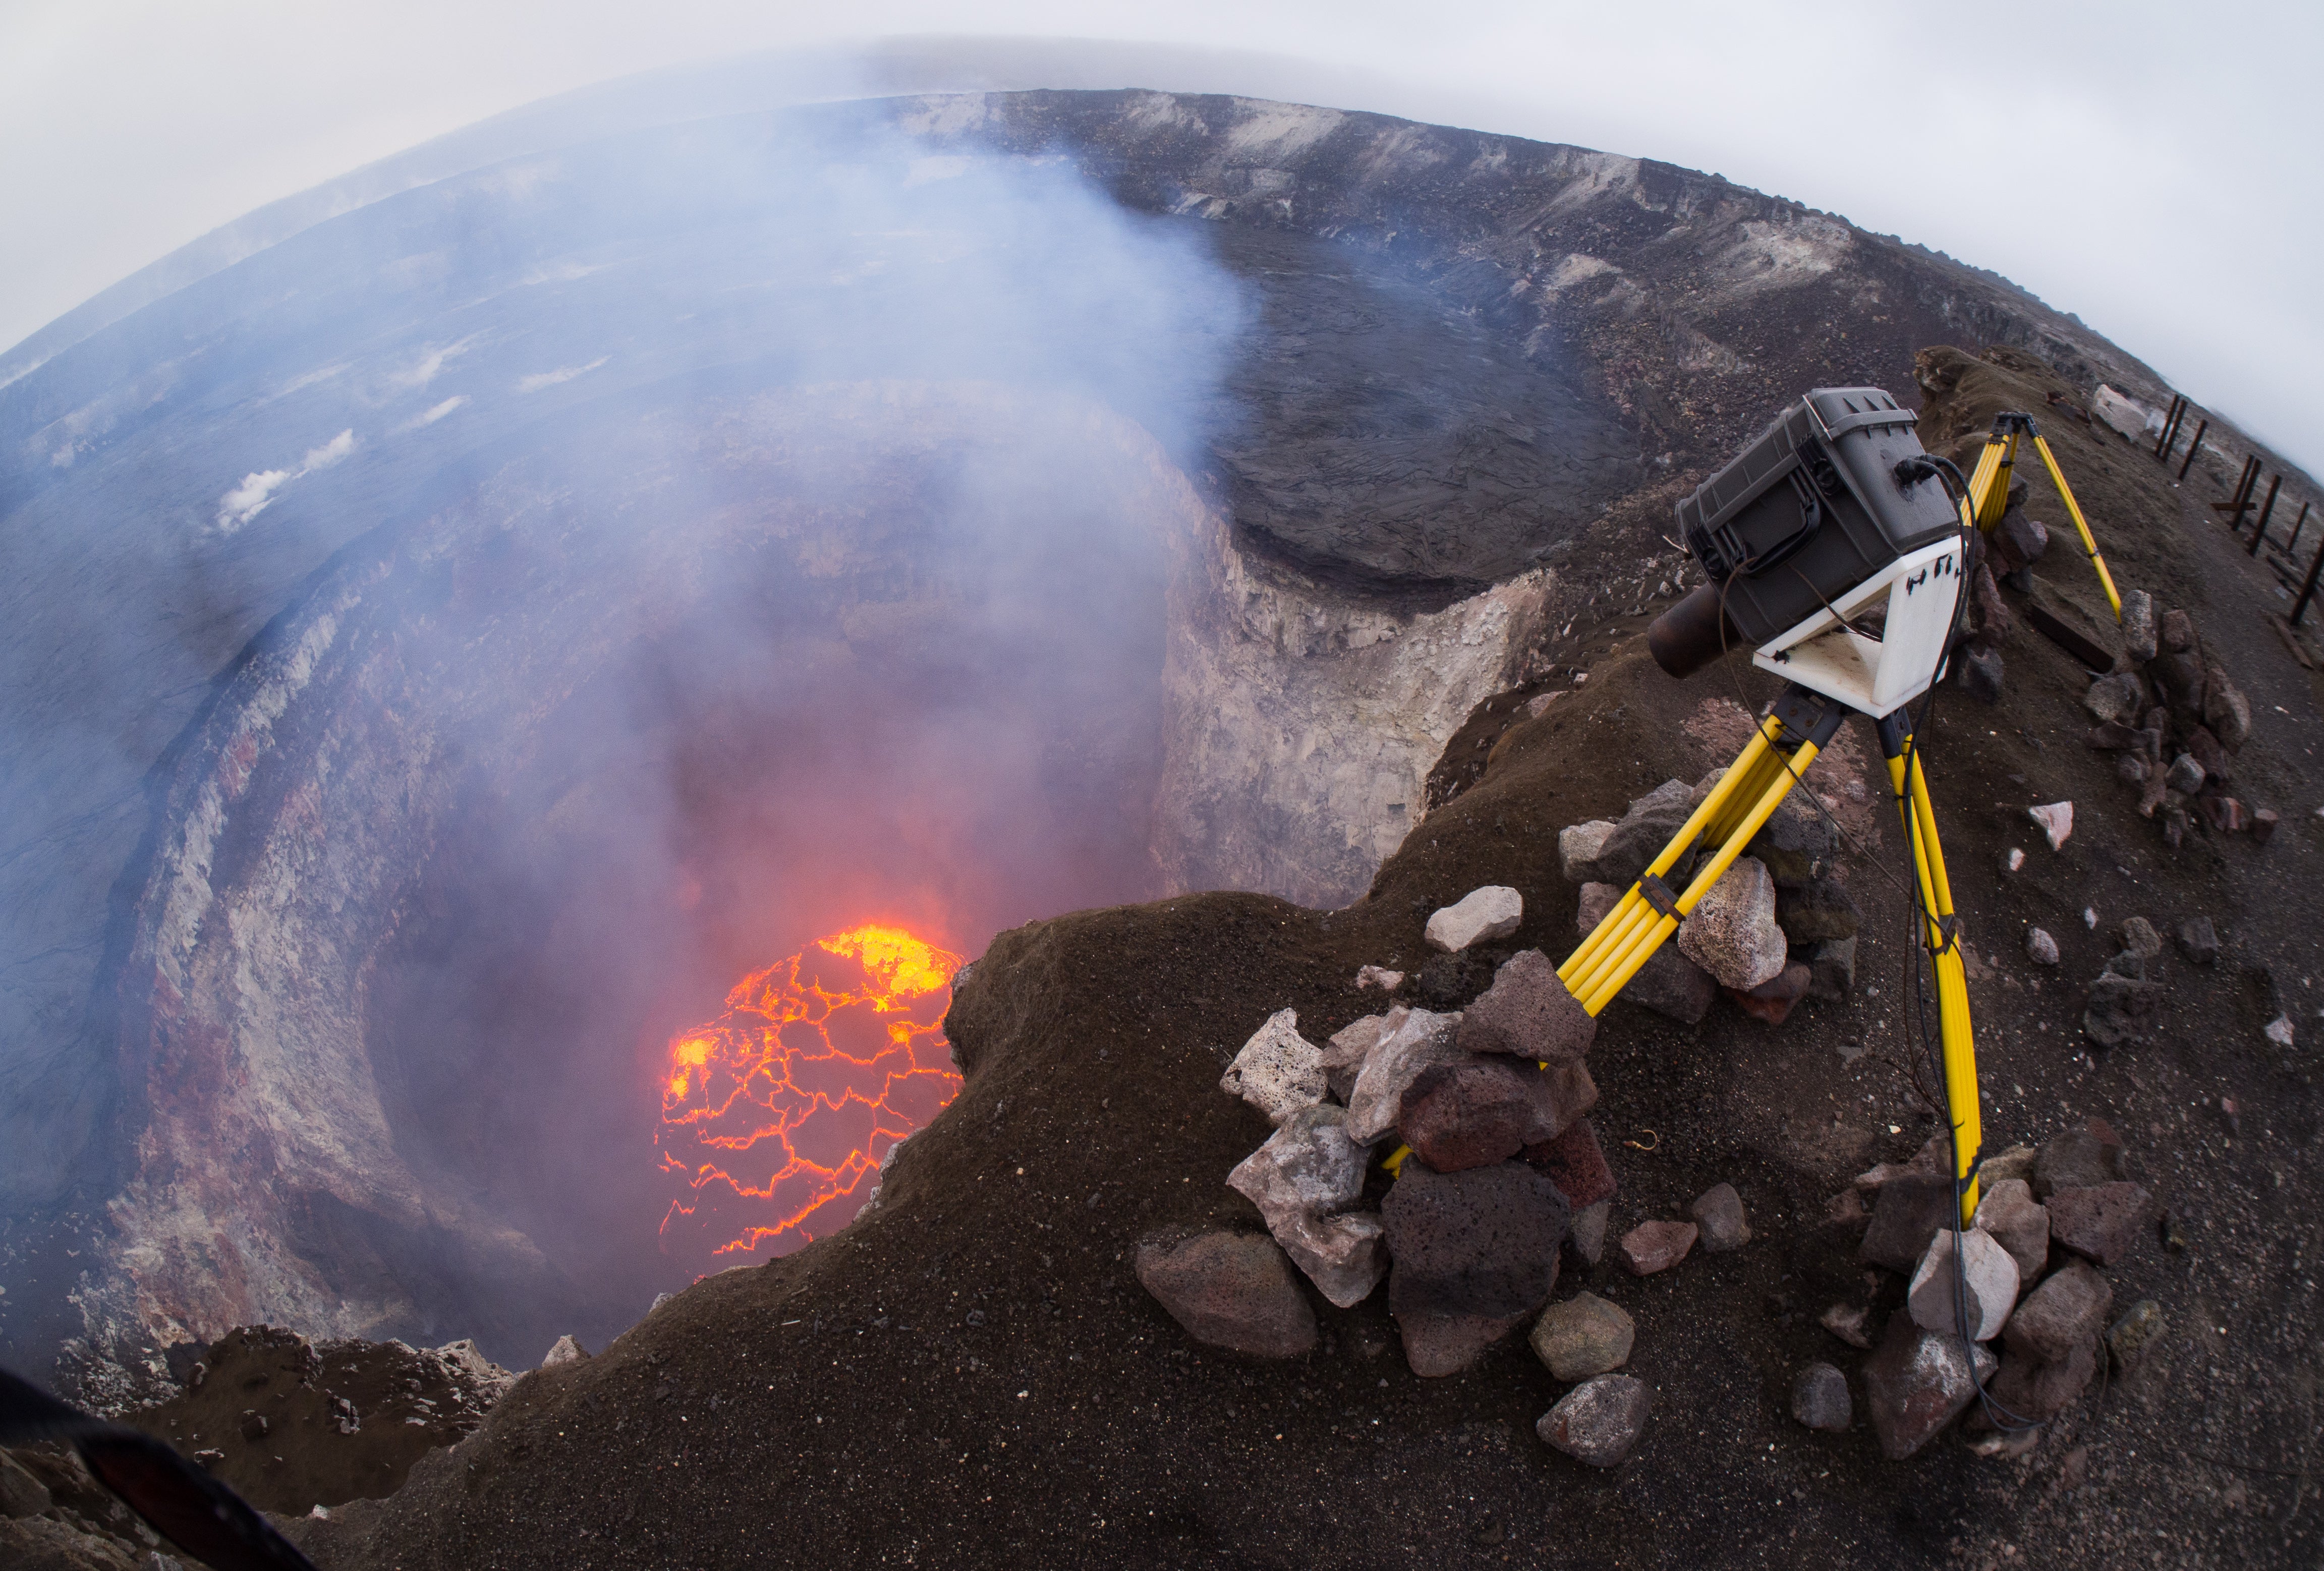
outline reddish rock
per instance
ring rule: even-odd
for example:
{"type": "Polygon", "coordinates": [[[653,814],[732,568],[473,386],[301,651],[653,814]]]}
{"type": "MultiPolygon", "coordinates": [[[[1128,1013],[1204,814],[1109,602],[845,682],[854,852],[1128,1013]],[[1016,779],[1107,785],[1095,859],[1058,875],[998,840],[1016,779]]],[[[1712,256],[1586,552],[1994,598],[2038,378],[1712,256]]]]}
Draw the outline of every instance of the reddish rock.
{"type": "Polygon", "coordinates": [[[2031,1183],[2034,1195],[2045,1199],[2059,1190],[2116,1182],[2123,1177],[2123,1142],[2108,1123],[2092,1116],[2080,1126],[2064,1131],[2043,1144],[2035,1159],[2031,1183]]]}
{"type": "Polygon", "coordinates": [[[1772,1024],[1783,1024],[1794,1006],[1808,994],[1813,977],[1812,968],[1803,961],[1789,961],[1776,978],[1747,991],[1726,988],[1727,995],[1748,1015],[1772,1024]]]}
{"type": "Polygon", "coordinates": [[[1443,1174],[1497,1164],[1514,1155],[1529,1142],[1542,1138],[1545,1117],[1530,1081],[1540,1076],[1531,1064],[1521,1069],[1508,1060],[1470,1057],[1467,1061],[1430,1069],[1414,1082],[1397,1127],[1403,1140],[1428,1167],[1443,1174]]]}
{"type": "Polygon", "coordinates": [[[1623,1236],[1617,1246],[1624,1263],[1633,1275],[1646,1276],[1667,1269],[1682,1261],[1695,1244],[1699,1230],[1693,1222],[1650,1221],[1640,1225],[1623,1236]]]}
{"type": "Polygon", "coordinates": [[[1207,1345],[1262,1357],[1295,1357],[1312,1350],[1319,1337],[1313,1308],[1300,1290],[1292,1263],[1270,1237],[1222,1231],[1198,1235],[1175,1244],[1150,1243],[1139,1250],[1134,1268],[1139,1282],[1190,1335],[1207,1345]]]}
{"type": "Polygon", "coordinates": [[[1440,1378],[1457,1374],[1474,1365],[1484,1355],[1532,1317],[1528,1314],[1498,1317],[1452,1312],[1407,1306],[1393,1310],[1408,1364],[1415,1374],[1424,1378],[1440,1378]]]}
{"type": "Polygon", "coordinates": [[[1595,1020],[1559,979],[1554,964],[1539,950],[1525,950],[1499,967],[1493,984],[1464,1010],[1458,1039],[1460,1046],[1470,1052],[1503,1054],[1555,1064],[1573,1063],[1587,1052],[1594,1037],[1595,1020]]]}
{"type": "Polygon", "coordinates": [[[2141,1186],[2127,1181],[2058,1190],[2047,1202],[2053,1242],[2101,1265],[2109,1265],[2125,1257],[2133,1247],[2149,1214],[2150,1196],[2141,1186]]]}
{"type": "Polygon", "coordinates": [[[1881,1346],[1864,1364],[1863,1378],[1871,1422],[1885,1456],[1894,1461],[1908,1457],[1952,1421],[1976,1397],[1976,1379],[1990,1373],[1997,1361],[1983,1346],[1964,1343],[1957,1334],[1923,1330],[1904,1313],[1891,1315],[1881,1346]]]}
{"type": "Polygon", "coordinates": [[[1858,1254],[1866,1263],[1908,1273],[1917,1268],[1937,1230],[1949,1226],[1957,1214],[1952,1181],[1941,1177],[1903,1175],[1883,1183],[1858,1254]]]}
{"type": "Polygon", "coordinates": [[[2213,828],[2222,832],[2239,832],[2250,827],[2249,817],[2244,804],[2236,798],[2223,796],[2200,798],[2203,811],[2213,828]]]}
{"type": "Polygon", "coordinates": [[[2010,1415],[2035,1422],[2045,1422],[2056,1416],[2087,1388],[2097,1369],[2097,1346],[2095,1338],[2074,1346],[2064,1359],[2045,1362],[2012,1350],[1987,1388],[1995,1402],[2010,1415]]]}
{"type": "Polygon", "coordinates": [[[2203,769],[2207,779],[2224,782],[2230,777],[2232,767],[2228,753],[2215,735],[2206,727],[2198,725],[2189,732],[2184,749],[2203,769]]]}
{"type": "Polygon", "coordinates": [[[2045,1280],[2020,1302],[2004,1331],[2004,1342],[2012,1352],[2047,1364],[2068,1359],[2076,1348],[2094,1340],[2104,1327],[2112,1304],[2112,1290],[2106,1279],[2084,1262],[2073,1261],[2045,1280]]]}
{"type": "Polygon", "coordinates": [[[1618,1188],[1592,1125],[1587,1118],[1575,1118],[1557,1138],[1526,1147],[1522,1160],[1547,1175],[1576,1213],[1612,1197],[1618,1188]]]}

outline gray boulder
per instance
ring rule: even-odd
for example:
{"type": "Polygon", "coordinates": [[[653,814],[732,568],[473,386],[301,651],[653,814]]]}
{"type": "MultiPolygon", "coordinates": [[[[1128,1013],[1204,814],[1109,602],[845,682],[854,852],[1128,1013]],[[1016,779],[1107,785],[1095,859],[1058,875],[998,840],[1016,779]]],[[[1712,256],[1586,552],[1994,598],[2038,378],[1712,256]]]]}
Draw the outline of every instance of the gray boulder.
{"type": "Polygon", "coordinates": [[[1823,878],[1798,887],[1778,887],[1775,920],[1793,947],[1802,949],[1817,942],[1856,937],[1861,926],[1861,914],[1844,886],[1834,879],[1823,878]]]}
{"type": "Polygon", "coordinates": [[[1279,1125],[1299,1109],[1323,1101],[1328,1089],[1321,1049],[1298,1034],[1296,1011],[1287,1008],[1276,1013],[1243,1044],[1221,1080],[1222,1089],[1249,1103],[1279,1125]]]}
{"type": "Polygon", "coordinates": [[[1680,924],[1676,938],[1682,952],[1725,987],[1746,992],[1782,975],[1788,954],[1787,942],[1775,921],[1775,887],[1766,865],[1756,857],[1738,857],[1680,924]]]}
{"type": "Polygon", "coordinates": [[[1745,848],[1745,855],[1762,863],[1775,884],[1793,887],[1806,887],[1824,875],[1838,847],[1837,830],[1803,791],[1794,790],[1782,803],[1745,848]]]}
{"type": "Polygon", "coordinates": [[[1561,1400],[1536,1425],[1538,1434],[1549,1446],[1590,1465],[1608,1469],[1621,1463],[1641,1435],[1651,1409],[1651,1392],[1641,1381],[1618,1374],[1603,1374],[1583,1383],[1561,1400]]]}
{"type": "Polygon", "coordinates": [[[1433,1066],[1465,1061],[1468,1056],[1459,1048],[1456,1038],[1462,1015],[1412,1009],[1391,1030],[1384,1033],[1367,1057],[1351,1091],[1345,1129],[1350,1138],[1368,1146],[1396,1128],[1406,1094],[1421,1073],[1433,1066]]]}
{"type": "Polygon", "coordinates": [[[2198,632],[2190,614],[2183,610],[2173,609],[2163,613],[2160,625],[2162,644],[2164,649],[2176,653],[2183,653],[2193,648],[2198,641],[2198,632]]]}
{"type": "Polygon", "coordinates": [[[1513,956],[1497,969],[1493,985],[1464,1010],[1458,1037],[1459,1044],[1469,1052],[1502,1054],[1555,1065],[1578,1061],[1594,1040],[1595,1022],[1558,977],[1555,965],[1539,950],[1526,950],[1513,956]]]}
{"type": "Polygon", "coordinates": [[[1795,1420],[1811,1429],[1843,1433],[1852,1423],[1852,1403],[1846,1377],[1840,1370],[1828,1363],[1817,1362],[1803,1369],[1792,1385],[1791,1410],[1795,1420]]]}
{"type": "Polygon", "coordinates": [[[1529,1338],[1531,1347],[1555,1380],[1578,1383],[1620,1367],[1626,1363],[1635,1342],[1635,1322],[1620,1307],[1585,1291],[1572,1299],[1551,1305],[1539,1318],[1529,1338]]]}
{"type": "Polygon", "coordinates": [[[1562,874],[1570,882],[1576,885],[1595,880],[1599,859],[1606,841],[1617,826],[1613,820],[1596,820],[1568,826],[1560,831],[1557,843],[1562,874]]]}
{"type": "Polygon", "coordinates": [[[2049,533],[2045,525],[2014,506],[2006,511],[2001,523],[1994,532],[1998,553],[2014,572],[2028,567],[2043,556],[2049,543],[2049,533]]]}
{"type": "Polygon", "coordinates": [[[2085,708],[2099,721],[2133,722],[2143,714],[2145,705],[2145,689],[2143,680],[2134,673],[2118,673],[2099,677],[2093,682],[2084,696],[2085,708]]]}
{"type": "Polygon", "coordinates": [[[2046,1200],[2061,1190],[2117,1182],[2124,1175],[2124,1149],[2120,1138],[2106,1121],[2093,1117],[2058,1135],[2043,1144],[2035,1158],[2031,1184],[2034,1195],[2046,1200]]]}
{"type": "Polygon", "coordinates": [[[2092,985],[2082,1024],[2086,1035],[2099,1047],[2112,1047],[2127,1041],[2149,1038],[2163,1002],[2163,988],[2160,983],[2109,972],[2098,978],[2092,985]]]}
{"type": "Polygon", "coordinates": [[[2012,1351],[1989,1385],[1995,1403],[2020,1418],[2043,1423],[2055,1417],[2087,1388],[2097,1370],[2097,1344],[2094,1338],[2073,1348],[2065,1358],[2055,1361],[2038,1360],[2012,1351]]]}
{"type": "Polygon", "coordinates": [[[1809,997],[1835,1002],[1846,998],[1853,993],[1858,938],[1849,937],[1818,942],[1811,952],[1809,997]]]}
{"type": "Polygon", "coordinates": [[[1597,857],[1581,866],[1585,881],[1613,884],[1625,889],[1635,883],[1689,817],[1692,786],[1674,778],[1636,800],[1602,844],[1597,857]]]}
{"type": "Polygon", "coordinates": [[[1360,1017],[1333,1034],[1323,1047],[1322,1063],[1330,1094],[1345,1102],[1372,1048],[1401,1021],[1408,1010],[1399,1006],[1387,1014],[1360,1017]]]}
{"type": "Polygon", "coordinates": [[[1585,1206],[1572,1214],[1567,1244],[1582,1263],[1594,1266],[1602,1260],[1610,1217],[1610,1200],[1600,1199],[1585,1206]]]}
{"type": "Polygon", "coordinates": [[[1434,949],[1458,953],[1477,943],[1510,936],[1522,923],[1523,898],[1517,890],[1505,886],[1485,886],[1470,892],[1456,903],[1434,912],[1425,925],[1424,938],[1434,949]]]}
{"type": "MultiPolygon", "coordinates": [[[[1623,988],[1619,998],[1689,1024],[1701,1021],[1718,996],[1718,984],[1709,974],[1687,958],[1675,943],[1665,942],[1623,988]]],[[[1593,930],[1626,891],[1603,883],[1584,883],[1579,903],[1579,924],[1583,935],[1593,930]]]]}
{"type": "Polygon", "coordinates": [[[2253,717],[2247,697],[2228,680],[2224,670],[2215,666],[2207,670],[2203,699],[2203,722],[2228,752],[2238,752],[2250,735],[2253,717]]]}
{"type": "Polygon", "coordinates": [[[1972,1227],[1957,1233],[1950,1228],[1936,1232],[1910,1283],[1906,1308],[1914,1323],[1926,1329],[1943,1331],[1965,1330],[1970,1340],[1983,1343],[2000,1334],[2016,1300],[2020,1277],[2015,1259],[1987,1234],[1972,1227]]]}
{"type": "Polygon", "coordinates": [[[1387,1270],[1381,1223],[1375,1217],[1342,1215],[1361,1197],[1369,1153],[1345,1136],[1343,1108],[1323,1105],[1302,1110],[1229,1174],[1227,1184],[1254,1202],[1277,1244],[1331,1301],[1343,1309],[1361,1300],[1376,1287],[1387,1270]]]}
{"type": "Polygon", "coordinates": [[[1409,1367],[1421,1378],[1442,1378],[1463,1373],[1528,1320],[1529,1315],[1489,1316],[1406,1306],[1393,1312],[1409,1367]]]}
{"type": "Polygon", "coordinates": [[[1134,1267],[1139,1282],[1191,1336],[1204,1344],[1260,1357],[1296,1357],[1312,1350],[1319,1337],[1316,1318],[1284,1253],[1269,1237],[1221,1231],[1200,1234],[1174,1244],[1152,1242],[1139,1247],[1134,1267]]]}
{"type": "Polygon", "coordinates": [[[2025,947],[2028,959],[2037,965],[2056,967],[2060,962],[2060,952],[2054,937],[2040,927],[2030,927],[2026,932],[2025,947]]]}
{"type": "Polygon", "coordinates": [[[2047,1210],[2033,1199],[2029,1184],[2022,1179],[2007,1178],[1985,1185],[1974,1219],[1974,1226],[1992,1236],[2017,1264],[2021,1283],[2035,1281],[2046,1264],[2049,1246],[2049,1221],[2047,1210]]]}
{"type": "Polygon", "coordinates": [[[2180,953],[2190,963],[2208,966],[2215,963],[2219,956],[2221,944],[2214,925],[2209,916],[2198,915],[2181,923],[2175,936],[2180,953]]]}
{"type": "Polygon", "coordinates": [[[1892,1178],[1880,1186],[1871,1218],[1858,1253],[1866,1263],[1908,1273],[1916,1269],[1936,1232],[1950,1226],[1955,1206],[1952,1181],[1942,1177],[1907,1173],[1892,1178]]]}
{"type": "Polygon", "coordinates": [[[1701,1195],[1690,1205],[1689,1213],[1698,1228],[1701,1245],[1707,1253],[1724,1253],[1738,1250],[1749,1243],[1752,1236],[1738,1193],[1730,1183],[1720,1182],[1701,1195]]]}
{"type": "Polygon", "coordinates": [[[2166,789],[2188,796],[2195,795],[2206,783],[2206,775],[2200,764],[2190,754],[2182,752],[2176,756],[2163,776],[2163,783],[2166,789]]]}
{"type": "Polygon", "coordinates": [[[1864,1365],[1863,1376],[1870,1420],[1883,1453],[1891,1461],[1911,1456],[1960,1414],[1976,1395],[1978,1380],[1989,1376],[1998,1361],[1982,1344],[1966,1343],[1955,1333],[1925,1330],[1905,1314],[1891,1315],[1882,1343],[1864,1365]]]}
{"type": "Polygon", "coordinates": [[[1998,648],[1987,643],[1979,643],[1964,649],[1955,663],[1957,680],[1969,695],[1987,705],[1998,705],[2005,693],[2006,670],[2004,658],[1998,648]]]}
{"type": "Polygon", "coordinates": [[[2138,955],[2143,960],[2151,962],[2158,959],[2163,952],[2163,942],[2159,932],[2145,917],[2134,915],[2126,919],[2122,925],[2121,936],[2125,950],[2138,955]]]}

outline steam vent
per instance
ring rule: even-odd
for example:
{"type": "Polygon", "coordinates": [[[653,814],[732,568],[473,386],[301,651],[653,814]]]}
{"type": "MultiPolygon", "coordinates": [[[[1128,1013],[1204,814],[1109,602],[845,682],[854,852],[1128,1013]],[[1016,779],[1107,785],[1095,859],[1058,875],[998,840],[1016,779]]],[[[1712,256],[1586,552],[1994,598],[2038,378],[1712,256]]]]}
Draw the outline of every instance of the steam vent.
{"type": "MultiPolygon", "coordinates": [[[[2316,488],[2220,416],[2158,460],[2176,393],[2138,360],[1991,272],[1715,178],[1634,158],[1291,104],[1128,90],[896,97],[672,121],[667,94],[496,124],[262,213],[105,293],[0,359],[8,839],[0,864],[0,1363],[199,1456],[327,1566],[1068,1566],[2312,1564],[2315,1552],[2317,987],[2323,977],[2316,620],[2284,620],[2313,545],[2218,509],[2255,454],[2296,501],[2316,488]],[[1738,756],[1778,684],[1738,657],[1678,682],[1646,657],[1646,625],[1705,579],[1674,536],[1673,507],[1813,387],[1886,389],[1965,473],[2001,410],[2034,412],[2125,596],[2119,620],[2029,447],[1918,739],[1950,866],[1983,1089],[1983,1209],[1960,1234],[1905,841],[1871,726],[1845,726],[1705,907],[1593,1023],[1554,972],[1738,756]]],[[[62,1452],[6,1452],[7,1520],[152,1550],[62,1452]]]]}

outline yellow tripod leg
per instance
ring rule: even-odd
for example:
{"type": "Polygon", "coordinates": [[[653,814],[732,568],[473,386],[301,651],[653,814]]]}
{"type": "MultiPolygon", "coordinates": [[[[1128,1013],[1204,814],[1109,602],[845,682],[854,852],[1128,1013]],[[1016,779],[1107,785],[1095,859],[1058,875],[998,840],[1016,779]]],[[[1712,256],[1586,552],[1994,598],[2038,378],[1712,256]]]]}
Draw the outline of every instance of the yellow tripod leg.
{"type": "Polygon", "coordinates": [[[2088,556],[2094,566],[2118,621],[2122,613],[2121,599],[2094,538],[2092,531],[2045,439],[2037,433],[2034,436],[2034,447],[2042,458],[2058,492],[2075,524],[2088,556]]]}
{"type": "Polygon", "coordinates": [[[1953,1128],[1961,1224],[1966,1226],[1973,1218],[1979,1196],[1975,1170],[1981,1145],[1981,1116],[1973,1032],[1962,957],[1934,814],[1916,751],[1912,752],[1909,780],[1906,761],[1908,737],[1898,716],[1879,725],[1890,776],[1909,845],[1913,847],[1925,922],[1923,936],[1937,978],[1941,1044],[1948,1115],[1953,1128]]]}
{"type": "Polygon", "coordinates": [[[1997,525],[2006,509],[2006,496],[2016,440],[2014,432],[2006,436],[1998,433],[1990,436],[1977,462],[1969,482],[1969,501],[1976,528],[1988,531],[1997,525]]]}
{"type": "Polygon", "coordinates": [[[1738,758],[1643,875],[1560,968],[1558,974],[1576,1000],[1593,1016],[1601,1011],[1678,928],[1679,923],[1721,877],[1836,731],[1847,711],[1795,685],[1790,688],[1738,758]],[[1715,835],[1719,849],[1682,894],[1674,896],[1659,882],[1699,838],[1715,835]],[[1782,745],[1796,737],[1788,760],[1782,745]],[[1657,897],[1647,897],[1650,882],[1657,897]]]}

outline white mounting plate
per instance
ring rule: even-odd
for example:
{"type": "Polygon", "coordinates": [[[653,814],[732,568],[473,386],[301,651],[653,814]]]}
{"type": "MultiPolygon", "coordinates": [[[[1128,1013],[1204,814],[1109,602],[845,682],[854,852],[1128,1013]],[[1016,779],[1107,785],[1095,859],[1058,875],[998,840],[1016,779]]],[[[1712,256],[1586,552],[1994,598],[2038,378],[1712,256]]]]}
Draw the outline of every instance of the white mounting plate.
{"type": "Polygon", "coordinates": [[[1877,718],[1884,717],[1928,690],[1939,674],[1963,584],[1962,540],[1957,534],[1895,559],[1873,576],[1757,650],[1753,664],[1877,718]],[[1885,599],[1887,614],[1879,638],[1868,638],[1845,624],[1885,599]]]}

